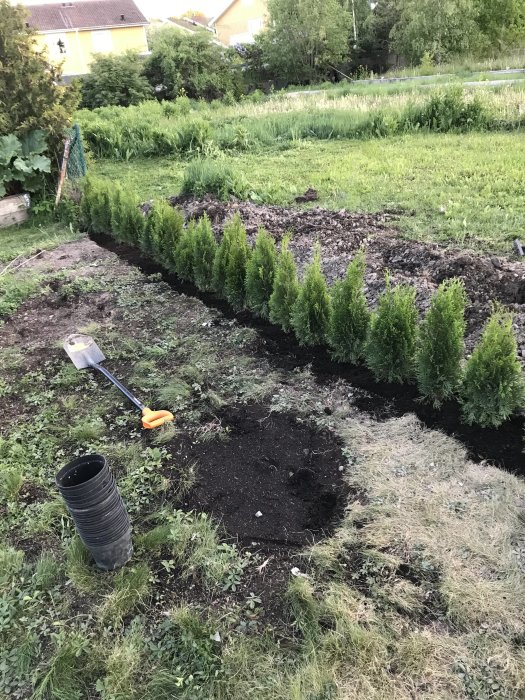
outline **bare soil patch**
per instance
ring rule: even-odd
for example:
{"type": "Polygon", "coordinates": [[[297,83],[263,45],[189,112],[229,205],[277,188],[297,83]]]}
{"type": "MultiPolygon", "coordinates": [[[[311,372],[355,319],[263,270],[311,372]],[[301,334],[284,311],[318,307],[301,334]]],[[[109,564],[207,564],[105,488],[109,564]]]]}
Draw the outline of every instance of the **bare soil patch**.
{"type": "Polygon", "coordinates": [[[227,438],[189,445],[185,440],[176,454],[187,464],[196,463],[198,482],[184,503],[184,508],[211,513],[223,524],[227,532],[248,546],[255,544],[259,547],[290,546],[304,545],[320,536],[329,534],[343,515],[348,491],[342,476],[345,459],[336,437],[302,421],[294,414],[274,413],[265,405],[251,405],[232,408],[222,412],[221,421],[227,432],[227,438]]]}

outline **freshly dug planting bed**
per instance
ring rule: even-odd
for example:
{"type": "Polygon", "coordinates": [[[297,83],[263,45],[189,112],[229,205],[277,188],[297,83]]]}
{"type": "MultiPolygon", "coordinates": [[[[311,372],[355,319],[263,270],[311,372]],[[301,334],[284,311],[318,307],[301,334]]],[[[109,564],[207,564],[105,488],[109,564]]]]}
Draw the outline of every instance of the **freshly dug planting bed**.
{"type": "Polygon", "coordinates": [[[208,214],[217,236],[221,235],[224,223],[236,213],[240,214],[252,244],[259,227],[263,226],[279,242],[287,231],[291,233],[290,246],[300,273],[311,260],[314,243],[318,240],[321,244],[323,272],[329,284],[344,276],[349,262],[359,247],[363,246],[366,251],[365,293],[371,306],[375,306],[378,297],[384,289],[384,273],[389,270],[394,284],[405,283],[413,285],[417,291],[416,303],[421,313],[427,309],[432,294],[443,280],[456,276],[463,280],[469,300],[466,311],[467,328],[466,339],[467,352],[471,350],[479,338],[493,301],[502,302],[514,315],[514,322],[521,358],[525,363],[525,265],[521,262],[508,260],[502,257],[478,255],[474,253],[454,250],[430,243],[423,243],[401,239],[394,227],[396,216],[395,212],[382,212],[374,215],[354,213],[343,210],[335,212],[320,208],[302,210],[240,202],[224,202],[213,199],[197,200],[185,197],[171,197],[172,204],[182,207],[187,218],[193,218],[208,214]]]}

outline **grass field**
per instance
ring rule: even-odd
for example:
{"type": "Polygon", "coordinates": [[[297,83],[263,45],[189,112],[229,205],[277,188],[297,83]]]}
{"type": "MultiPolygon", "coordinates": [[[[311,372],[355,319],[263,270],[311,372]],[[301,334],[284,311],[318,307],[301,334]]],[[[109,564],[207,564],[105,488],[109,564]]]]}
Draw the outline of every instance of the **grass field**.
{"type": "MultiPolygon", "coordinates": [[[[513,238],[523,236],[525,229],[525,139],[513,134],[483,134],[422,134],[368,141],[345,140],[321,142],[301,141],[285,151],[275,149],[262,153],[248,153],[222,156],[222,160],[245,176],[256,200],[287,205],[310,186],[318,189],[320,206],[373,212],[392,208],[400,213],[399,226],[406,236],[510,253],[513,238]]],[[[104,160],[94,164],[94,173],[118,180],[136,190],[144,200],[177,194],[187,162],[167,158],[132,161],[127,163],[104,160]]]]}
{"type": "MultiPolygon", "coordinates": [[[[85,238],[46,252],[15,272],[19,284],[36,283],[28,299],[10,312],[0,333],[1,391],[6,415],[18,417],[0,426],[0,610],[0,697],[39,700],[243,700],[252,696],[264,700],[464,700],[484,698],[518,700],[525,690],[523,639],[523,481],[488,465],[470,462],[461,443],[421,426],[413,415],[379,421],[357,409],[354,388],[344,379],[319,382],[306,364],[292,372],[282,367],[261,336],[191,297],[175,293],[155,275],[147,276],[85,238]],[[240,446],[253,430],[264,447],[242,457],[247,483],[268,457],[271,469],[289,469],[277,461],[290,442],[291,428],[265,442],[264,433],[291,419],[294,432],[305,430],[302,459],[307,460],[316,431],[339,444],[340,456],[333,466],[349,490],[348,508],[332,534],[308,548],[264,545],[257,534],[272,510],[272,493],[245,491],[251,484],[235,482],[249,513],[263,512],[244,521],[250,535],[244,544],[224,530],[233,515],[217,501],[218,520],[191,510],[191,494],[212,479],[206,455],[220,452],[217,468],[238,458],[240,446]],[[53,485],[54,473],[72,456],[97,451],[107,456],[133,521],[135,552],[132,562],[117,573],[101,574],[93,566],[53,485]],[[95,335],[108,358],[107,365],[152,405],[173,410],[176,426],[153,434],[139,430],[139,415],[90,371],[78,372],[67,362],[59,340],[78,328],[95,335]],[[257,406],[259,421],[241,421],[249,406],[257,406]]],[[[35,249],[31,229],[18,229],[18,251],[35,249]]],[[[68,236],[67,229],[52,228],[53,235],[68,236]]],[[[277,528],[285,509],[274,515],[277,528]]]]}

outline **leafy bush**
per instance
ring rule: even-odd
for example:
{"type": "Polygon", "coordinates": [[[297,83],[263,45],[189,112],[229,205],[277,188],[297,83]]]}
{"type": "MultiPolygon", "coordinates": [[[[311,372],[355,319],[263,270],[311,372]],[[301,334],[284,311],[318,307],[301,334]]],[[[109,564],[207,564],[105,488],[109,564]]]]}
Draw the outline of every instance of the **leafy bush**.
{"type": "Polygon", "coordinates": [[[524,397],[523,375],[517,355],[517,342],[512,326],[512,315],[496,308],[487,323],[480,341],[467,363],[461,393],[463,415],[468,424],[476,423],[484,427],[498,427],[522,404],[524,397]]]}
{"type": "Polygon", "coordinates": [[[408,119],[413,126],[426,128],[432,131],[444,132],[455,131],[466,131],[486,128],[488,121],[488,114],[480,98],[477,96],[470,100],[466,99],[461,87],[455,87],[433,93],[424,105],[416,107],[408,108],[408,119]]]}
{"type": "Polygon", "coordinates": [[[332,300],[332,313],[329,334],[329,343],[332,348],[334,357],[341,361],[357,363],[364,355],[366,340],[370,319],[370,314],[363,291],[364,278],[366,265],[364,251],[360,250],[349,266],[344,280],[336,282],[331,290],[332,300]]]}
{"type": "Polygon", "coordinates": [[[464,316],[466,297],[463,281],[456,279],[451,279],[442,283],[431,299],[430,306],[420,327],[416,360],[416,372],[419,390],[424,398],[430,400],[437,408],[445,400],[453,395],[460,383],[462,370],[461,365],[464,354],[465,321],[464,316]]]}
{"type": "Polygon", "coordinates": [[[154,205],[148,215],[146,222],[144,240],[144,247],[147,252],[151,253],[158,262],[169,267],[174,266],[176,248],[182,234],[184,223],[184,218],[180,211],[176,209],[164,200],[158,200],[154,205]]]}
{"type": "Polygon", "coordinates": [[[12,134],[0,137],[0,197],[22,191],[28,191],[35,192],[44,185],[43,174],[50,172],[50,159],[43,154],[47,148],[44,131],[34,130],[19,138],[12,134]]]}
{"type": "Polygon", "coordinates": [[[299,291],[299,283],[294,258],[288,247],[289,243],[289,237],[285,236],[282,241],[280,254],[277,261],[274,279],[273,290],[269,302],[269,315],[271,322],[280,326],[284,331],[289,332],[292,328],[292,314],[299,291]]]}
{"type": "Polygon", "coordinates": [[[406,285],[402,285],[392,288],[387,274],[386,283],[386,288],[379,299],[376,312],[372,314],[371,318],[369,335],[366,348],[366,361],[378,381],[383,380],[402,383],[412,377],[414,368],[414,358],[416,347],[418,313],[415,304],[415,289],[406,285]]]}
{"type": "Polygon", "coordinates": [[[225,200],[232,195],[242,199],[246,197],[248,189],[244,180],[223,162],[205,159],[198,159],[190,162],[185,171],[181,192],[199,197],[209,194],[214,195],[220,199],[225,200]]]}
{"type": "Polygon", "coordinates": [[[213,232],[209,218],[205,215],[196,223],[193,239],[193,281],[200,290],[205,291],[211,290],[213,286],[213,269],[216,252],[218,247],[213,232]]]}
{"type": "Polygon", "coordinates": [[[263,227],[258,232],[253,252],[247,265],[246,282],[246,305],[258,315],[265,319],[269,319],[269,302],[273,287],[276,263],[276,251],[274,239],[267,232],[263,227]]]}
{"type": "Polygon", "coordinates": [[[212,131],[210,122],[200,118],[182,122],[177,133],[177,149],[182,154],[193,154],[198,155],[203,153],[210,142],[212,138],[212,131]]]}
{"type": "Polygon", "coordinates": [[[175,253],[175,270],[180,279],[190,282],[193,281],[193,267],[194,263],[193,246],[196,225],[193,219],[183,231],[176,248],[175,253]]]}
{"type": "Polygon", "coordinates": [[[296,302],[293,309],[292,318],[292,324],[297,338],[302,345],[322,345],[326,340],[329,327],[331,310],[330,296],[327,287],[321,268],[320,247],[317,243],[313,262],[306,270],[303,284],[300,287],[296,302]]]}
{"type": "Polygon", "coordinates": [[[220,295],[225,297],[226,276],[231,244],[233,240],[242,235],[242,231],[246,234],[240,215],[237,212],[232,219],[225,224],[222,238],[215,256],[213,271],[213,289],[220,295]]]}
{"type": "Polygon", "coordinates": [[[231,230],[231,238],[227,258],[224,290],[226,299],[237,312],[244,307],[246,289],[245,287],[247,266],[250,256],[246,233],[244,226],[234,226],[231,230]]]}
{"type": "Polygon", "coordinates": [[[122,54],[96,55],[90,66],[90,73],[82,78],[81,84],[82,100],[82,107],[92,109],[103,106],[115,105],[124,106],[134,105],[153,97],[153,92],[143,73],[143,61],[139,54],[132,51],[122,54]]]}
{"type": "Polygon", "coordinates": [[[158,96],[164,99],[174,99],[181,95],[185,95],[193,99],[204,99],[209,100],[221,97],[228,92],[238,93],[237,76],[233,63],[235,59],[234,55],[215,43],[208,33],[188,34],[172,27],[165,27],[153,32],[150,39],[151,53],[145,64],[145,73],[150,83],[156,90],[158,96]]]}

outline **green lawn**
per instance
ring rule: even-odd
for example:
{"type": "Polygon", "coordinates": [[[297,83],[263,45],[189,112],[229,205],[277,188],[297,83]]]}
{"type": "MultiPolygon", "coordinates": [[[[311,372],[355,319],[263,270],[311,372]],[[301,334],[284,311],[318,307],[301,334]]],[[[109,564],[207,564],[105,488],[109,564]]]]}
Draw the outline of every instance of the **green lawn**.
{"type": "MultiPolygon", "coordinates": [[[[256,200],[282,204],[290,204],[296,195],[311,187],[318,189],[321,206],[371,212],[387,209],[402,210],[399,225],[405,235],[412,238],[436,240],[462,246],[509,253],[513,238],[525,236],[525,138],[515,133],[472,133],[467,135],[451,134],[421,134],[371,140],[298,141],[291,149],[224,156],[224,161],[239,170],[250,183],[256,200]]],[[[99,161],[91,168],[95,173],[136,189],[144,200],[175,194],[179,190],[186,161],[166,158],[121,162],[99,161]]]]}
{"type": "Polygon", "coordinates": [[[77,235],[68,227],[62,223],[57,223],[44,222],[40,224],[34,220],[21,226],[14,226],[0,231],[0,263],[12,261],[19,256],[29,256],[35,254],[40,250],[52,248],[68,240],[74,239],[77,235]]]}

